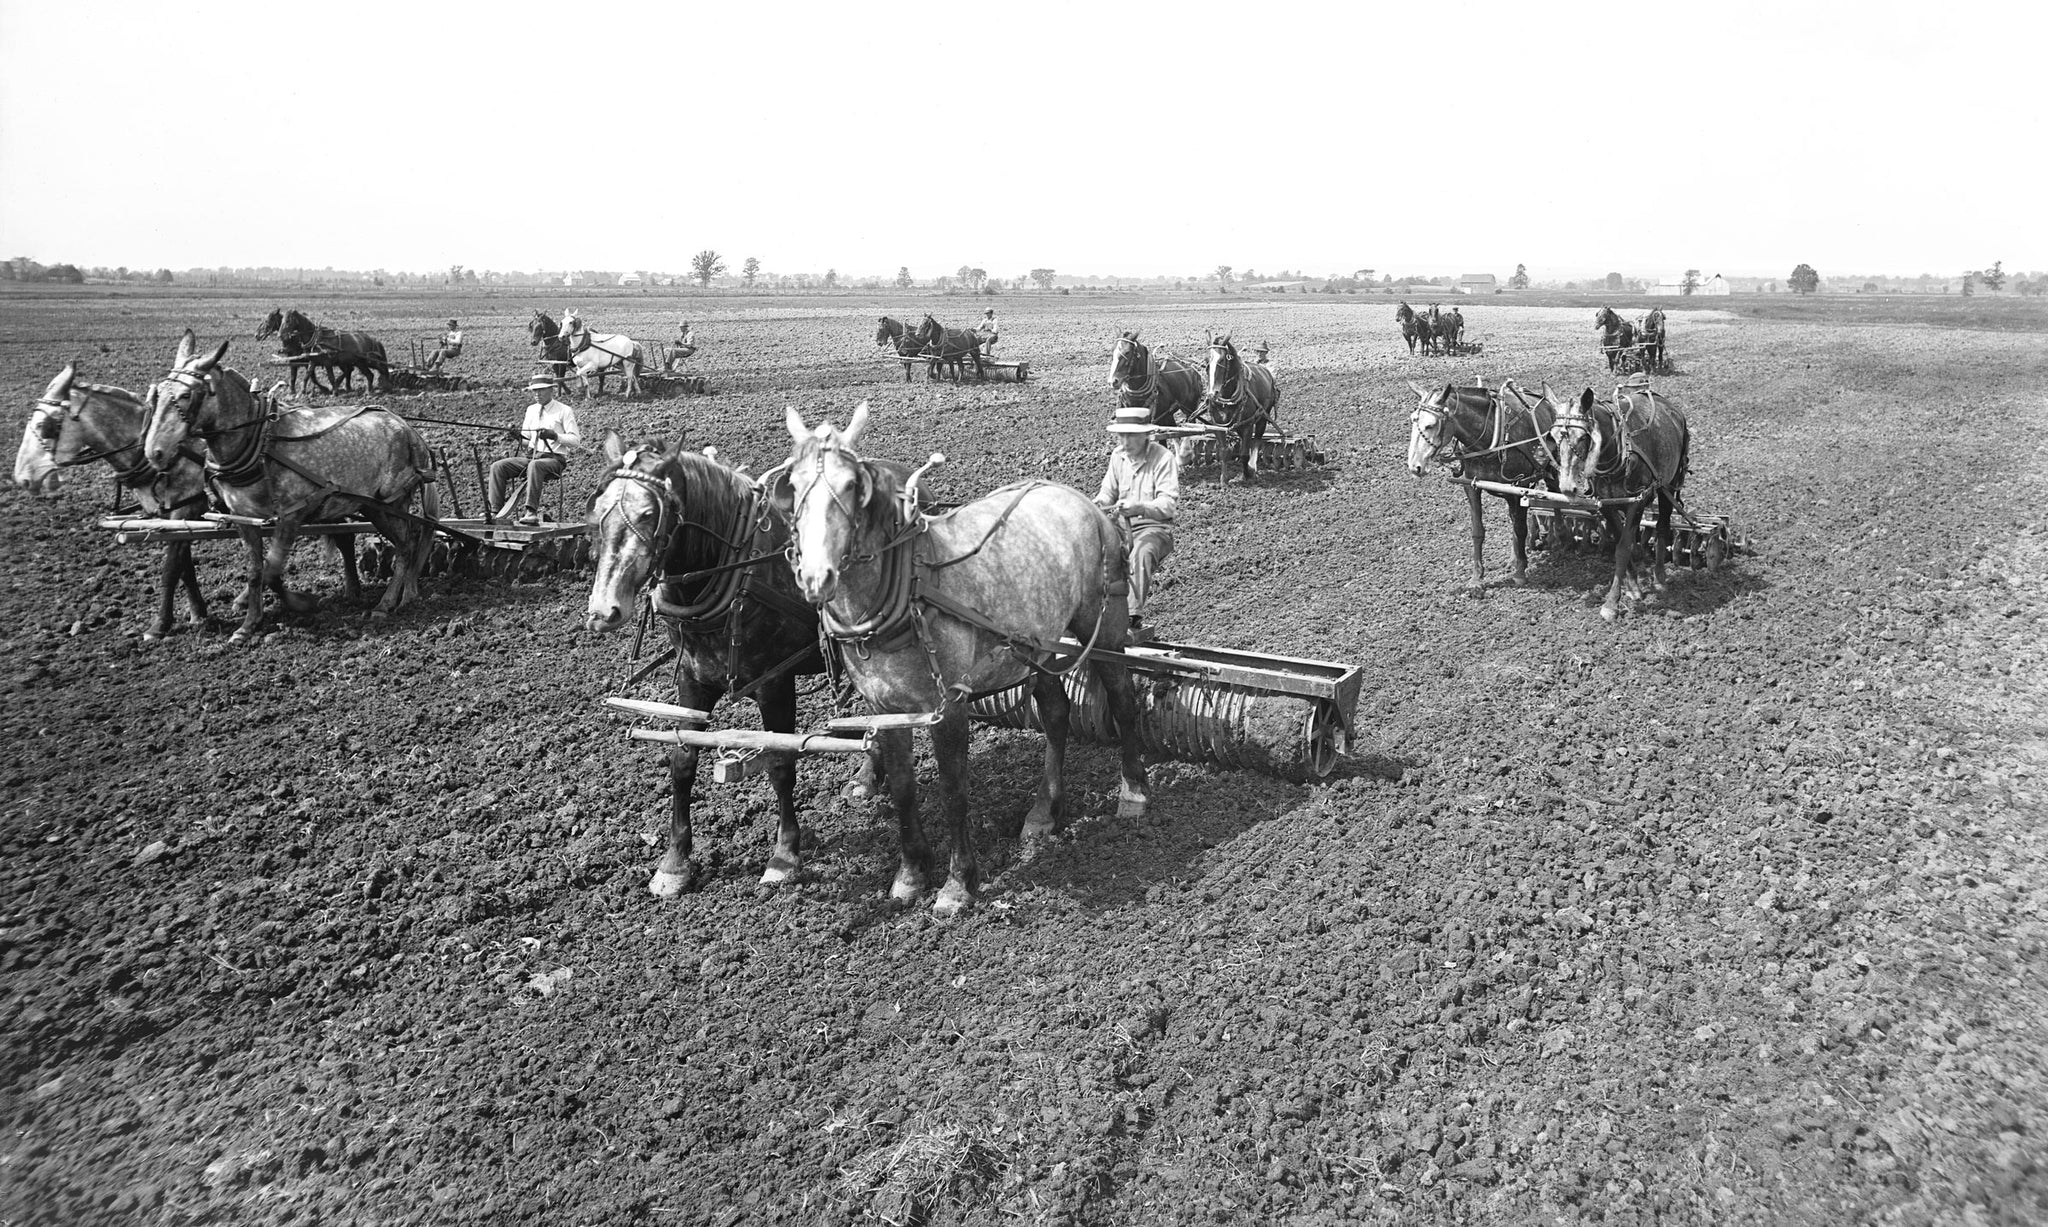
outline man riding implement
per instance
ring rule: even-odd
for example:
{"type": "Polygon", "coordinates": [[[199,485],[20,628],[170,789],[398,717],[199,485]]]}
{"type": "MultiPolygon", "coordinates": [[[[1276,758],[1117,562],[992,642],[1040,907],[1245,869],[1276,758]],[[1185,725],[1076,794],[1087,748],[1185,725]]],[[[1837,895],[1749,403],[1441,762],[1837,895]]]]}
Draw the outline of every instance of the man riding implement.
{"type": "Polygon", "coordinates": [[[1115,516],[1128,535],[1130,641],[1147,642],[1153,635],[1142,623],[1157,566],[1170,555],[1174,542],[1171,525],[1176,516],[1178,493],[1178,459],[1172,451],[1154,441],[1149,408],[1141,405],[1120,407],[1106,430],[1118,437],[1118,448],[1110,456],[1107,471],[1094,502],[1115,516]]]}
{"type": "Polygon", "coordinates": [[[520,526],[538,525],[542,519],[542,490],[545,482],[557,479],[567,470],[569,459],[583,451],[575,414],[569,405],[554,398],[555,381],[546,377],[535,377],[526,389],[542,394],[526,410],[521,427],[508,437],[526,444],[528,451],[525,457],[507,457],[493,463],[489,476],[489,503],[492,508],[502,507],[512,482],[523,480],[525,509],[516,522],[520,526]]]}
{"type": "Polygon", "coordinates": [[[440,341],[439,347],[426,359],[425,368],[430,371],[438,371],[446,360],[460,356],[463,346],[463,336],[456,319],[449,319],[446,331],[440,341]]]}

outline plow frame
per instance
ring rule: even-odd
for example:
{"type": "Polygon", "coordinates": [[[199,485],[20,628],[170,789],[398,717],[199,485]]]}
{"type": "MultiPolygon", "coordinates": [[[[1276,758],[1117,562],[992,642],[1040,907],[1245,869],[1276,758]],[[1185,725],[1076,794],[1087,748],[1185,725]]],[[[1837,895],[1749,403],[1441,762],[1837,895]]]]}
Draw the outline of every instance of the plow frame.
{"type": "MultiPolygon", "coordinates": [[[[1633,497],[1600,499],[1576,497],[1546,490],[1490,481],[1463,478],[1453,480],[1489,492],[1517,497],[1530,512],[1537,530],[1550,532],[1552,540],[1598,547],[1606,544],[1603,511],[1615,507],[1628,508],[1651,500],[1651,493],[1633,497]]],[[[1695,570],[1714,571],[1734,555],[1755,552],[1750,535],[1739,530],[1731,516],[1720,514],[1695,514],[1680,506],[1673,509],[1680,522],[1673,526],[1672,561],[1695,570]]],[[[1638,536],[1653,541],[1659,522],[1655,507],[1645,509],[1638,536]]]]}
{"type": "MultiPolygon", "coordinates": [[[[1276,697],[1303,701],[1300,761],[1285,774],[1311,780],[1326,777],[1349,751],[1356,730],[1355,709],[1363,681],[1363,668],[1338,663],[1201,646],[1157,642],[1118,649],[1089,648],[1074,639],[1060,640],[1055,665],[1064,668],[1081,655],[1115,661],[1151,679],[1157,694],[1184,683],[1211,683],[1240,695],[1276,697]]],[[[867,752],[882,729],[930,727],[941,718],[937,712],[835,718],[818,732],[785,734],[739,729],[709,729],[710,713],[646,700],[609,696],[601,704],[618,712],[685,725],[678,729],[630,729],[629,740],[692,745],[717,752],[711,775],[717,783],[748,779],[766,769],[759,756],[768,752],[848,754],[867,752]]],[[[1197,726],[1201,718],[1147,702],[1147,690],[1140,688],[1140,730],[1149,758],[1187,758],[1171,751],[1175,744],[1201,743],[1211,750],[1210,759],[1231,767],[1240,765],[1197,726]],[[1170,727],[1157,727],[1161,720],[1176,722],[1170,727]]],[[[969,717],[977,723],[999,727],[1037,728],[1028,680],[969,700],[969,717]]],[[[1064,674],[1070,697],[1076,700],[1073,730],[1085,738],[1103,740],[1107,729],[1093,729],[1094,713],[1085,705],[1089,674],[1075,667],[1064,674]]]]}

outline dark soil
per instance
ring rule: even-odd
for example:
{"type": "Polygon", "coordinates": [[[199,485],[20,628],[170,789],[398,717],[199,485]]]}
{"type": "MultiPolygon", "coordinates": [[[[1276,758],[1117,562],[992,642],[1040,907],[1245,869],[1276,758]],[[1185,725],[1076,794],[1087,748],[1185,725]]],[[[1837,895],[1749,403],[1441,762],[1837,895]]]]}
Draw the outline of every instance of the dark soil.
{"type": "MultiPolygon", "coordinates": [[[[1694,510],[1736,515],[1757,549],[1602,624],[1603,560],[1538,555],[1527,588],[1509,587],[1506,514],[1489,507],[1486,598],[1471,599],[1464,498],[1403,468],[1411,380],[1503,374],[1564,389],[1605,378],[1585,311],[1475,305],[1466,316],[1484,359],[1410,359],[1381,302],[1207,298],[1184,302],[1005,299],[1005,357],[1032,361],[1029,384],[912,385],[869,352],[877,313],[971,317],[955,300],[620,300],[582,305],[598,326],[657,337],[688,313],[715,396],[591,404],[585,429],[689,434],[761,469],[784,454],[783,405],[840,418],[871,396],[874,447],[904,458],[945,451],[940,491],[958,497],[1031,473],[1094,488],[1106,450],[1105,343],[1124,327],[1187,352],[1209,324],[1272,341],[1286,425],[1321,442],[1331,467],[1246,487],[1191,483],[1156,620],[1168,638],[1364,665],[1355,761],[1313,786],[1178,762],[1154,768],[1154,825],[1115,820],[1113,753],[1083,745],[1069,762],[1087,816],[1030,856],[1012,839],[1040,765],[1035,734],[978,731],[972,767],[988,890],[963,920],[888,905],[895,834],[838,796],[844,761],[807,761],[799,785],[809,858],[799,887],[758,887],[774,818],[766,781],[699,791],[700,890],[670,902],[646,894],[667,812],[663,762],[596,701],[622,689],[628,639],[583,636],[584,580],[448,578],[384,626],[338,605],[338,569],[306,549],[296,577],[329,600],[249,648],[229,648],[225,620],[145,646],[155,558],[90,527],[109,490],[100,474],[48,501],[0,491],[7,554],[0,908],[0,1220],[27,1223],[649,1223],[2029,1222],[2048,1217],[2041,771],[2048,768],[2048,357],[2034,335],[1890,323],[1859,327],[1671,310],[1677,376],[1659,383],[1692,418],[1694,510]]],[[[0,389],[25,410],[64,359],[86,355],[85,376],[138,387],[163,370],[182,326],[239,337],[273,304],[164,296],[0,301],[0,389]]],[[[311,313],[397,337],[458,314],[474,341],[462,367],[499,390],[392,400],[431,417],[508,422],[523,404],[525,298],[321,300],[311,313]]],[[[238,562],[225,544],[198,550],[222,615],[238,562]]],[[[573,509],[599,474],[587,460],[567,480],[573,509]]]]}

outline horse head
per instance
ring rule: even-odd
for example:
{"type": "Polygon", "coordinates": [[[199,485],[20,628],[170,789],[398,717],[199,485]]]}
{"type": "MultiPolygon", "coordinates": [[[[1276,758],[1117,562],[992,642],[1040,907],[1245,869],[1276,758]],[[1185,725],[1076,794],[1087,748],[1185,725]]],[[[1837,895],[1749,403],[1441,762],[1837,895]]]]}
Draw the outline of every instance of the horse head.
{"type": "Polygon", "coordinates": [[[13,476],[17,484],[36,493],[54,496],[59,490],[60,447],[65,426],[77,416],[71,397],[76,364],[67,364],[50,384],[31,413],[17,455],[13,476]]]}
{"type": "Polygon", "coordinates": [[[1211,333],[1208,343],[1208,358],[1205,371],[1205,397],[1212,400],[1219,398],[1223,395],[1228,381],[1236,379],[1240,373],[1240,359],[1229,334],[1217,334],[1211,333]]]}
{"type": "Polygon", "coordinates": [[[201,433],[208,419],[204,409],[210,392],[208,378],[218,367],[230,344],[225,339],[209,355],[195,356],[196,338],[189,328],[184,333],[169,373],[150,388],[146,402],[149,412],[143,439],[145,459],[159,470],[167,470],[180,446],[190,434],[201,433]]]}
{"type": "Polygon", "coordinates": [[[603,632],[621,625],[635,605],[638,592],[665,557],[669,541],[683,517],[681,500],[674,490],[679,458],[683,452],[683,439],[624,444],[616,431],[608,431],[602,447],[613,469],[591,499],[587,516],[596,552],[595,574],[584,621],[585,630],[603,632]]]}
{"type": "Polygon", "coordinates": [[[1445,460],[1454,438],[1446,428],[1451,415],[1447,404],[1451,390],[1449,385],[1433,392],[1411,381],[1408,386],[1418,395],[1419,403],[1411,412],[1411,427],[1407,465],[1412,475],[1420,477],[1428,464],[1445,460]]]}
{"type": "Polygon", "coordinates": [[[1131,330],[1120,335],[1112,350],[1109,370],[1108,381],[1111,387],[1142,383],[1149,369],[1149,351],[1139,340],[1139,330],[1131,330]]]}
{"type": "Polygon", "coordinates": [[[1398,304],[1395,314],[1396,320],[1404,324],[1411,324],[1415,319],[1415,313],[1409,304],[1404,301],[1398,304]]]}
{"type": "Polygon", "coordinates": [[[1596,311],[1595,322],[1595,328],[1604,331],[1611,331],[1619,321],[1618,317],[1611,307],[1603,306],[1596,311]]]}
{"type": "Polygon", "coordinates": [[[283,318],[283,308],[275,308],[262,322],[254,334],[255,339],[262,340],[277,334],[282,326],[283,318]]]}
{"type": "Polygon", "coordinates": [[[812,604],[822,606],[838,594],[842,574],[866,529],[876,518],[878,481],[873,463],[862,459],[854,450],[869,422],[869,405],[864,401],[855,409],[843,431],[826,422],[807,428],[795,407],[786,410],[786,423],[795,445],[789,458],[769,482],[771,502],[792,525],[793,570],[804,598],[812,604]]]}
{"type": "Polygon", "coordinates": [[[559,335],[559,328],[555,321],[543,311],[535,309],[528,325],[529,345],[538,345],[559,335]]]}
{"type": "Polygon", "coordinates": [[[1575,495],[1590,493],[1599,458],[1606,442],[1602,426],[1595,411],[1593,390],[1588,386],[1576,400],[1563,403],[1551,429],[1552,453],[1557,457],[1559,488],[1563,493],[1575,495]]]}
{"type": "Polygon", "coordinates": [[[896,342],[905,332],[904,326],[887,315],[879,317],[879,326],[873,342],[878,345],[896,342]]]}

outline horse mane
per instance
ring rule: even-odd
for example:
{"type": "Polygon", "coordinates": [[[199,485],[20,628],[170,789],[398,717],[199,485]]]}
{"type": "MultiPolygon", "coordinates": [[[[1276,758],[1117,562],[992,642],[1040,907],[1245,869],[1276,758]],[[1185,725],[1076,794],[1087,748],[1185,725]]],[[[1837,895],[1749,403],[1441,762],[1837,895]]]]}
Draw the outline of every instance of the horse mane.
{"type": "MultiPolygon", "coordinates": [[[[680,524],[670,541],[665,565],[672,575],[699,562],[716,561],[726,541],[724,534],[730,530],[735,512],[749,501],[757,486],[754,480],[700,453],[685,450],[664,458],[650,474],[664,479],[680,494],[680,524]],[[698,526],[698,532],[683,532],[683,526],[698,526]]],[[[655,444],[635,444],[635,448],[659,446],[655,444]]]]}

